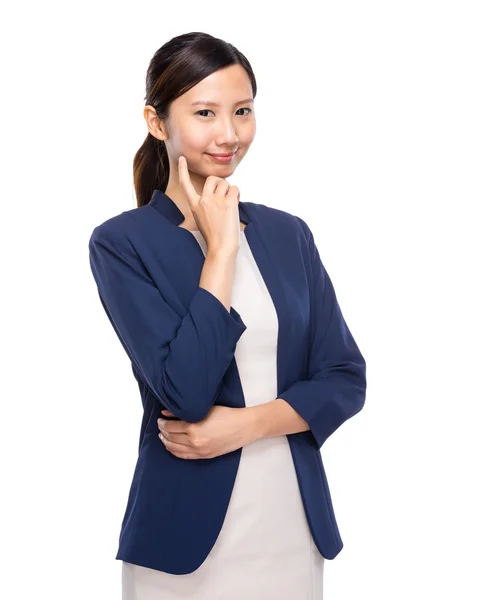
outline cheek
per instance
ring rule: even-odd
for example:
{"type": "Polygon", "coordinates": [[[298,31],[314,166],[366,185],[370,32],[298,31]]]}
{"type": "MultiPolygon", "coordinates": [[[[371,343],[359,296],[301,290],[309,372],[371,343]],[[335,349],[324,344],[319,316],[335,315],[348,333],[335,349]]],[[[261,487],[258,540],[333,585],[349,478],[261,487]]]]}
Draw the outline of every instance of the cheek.
{"type": "Polygon", "coordinates": [[[197,153],[204,152],[205,150],[211,142],[211,133],[209,128],[199,127],[195,124],[192,126],[186,126],[180,132],[180,147],[187,152],[187,156],[192,152],[197,153]]]}
{"type": "Polygon", "coordinates": [[[251,121],[240,133],[240,138],[242,145],[246,147],[250,146],[253,141],[256,132],[256,128],[255,121],[251,121]]]}
{"type": "Polygon", "coordinates": [[[212,139],[211,135],[208,135],[208,132],[199,131],[195,132],[190,141],[191,142],[191,146],[195,151],[200,152],[204,152],[208,147],[211,143],[212,139]]]}

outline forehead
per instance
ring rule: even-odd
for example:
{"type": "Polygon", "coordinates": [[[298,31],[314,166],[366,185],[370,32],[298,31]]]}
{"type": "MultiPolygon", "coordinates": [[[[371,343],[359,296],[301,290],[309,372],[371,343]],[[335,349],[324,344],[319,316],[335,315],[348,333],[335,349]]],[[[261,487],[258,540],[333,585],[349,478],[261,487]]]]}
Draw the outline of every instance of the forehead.
{"type": "Polygon", "coordinates": [[[202,80],[181,96],[176,100],[185,105],[191,105],[195,102],[215,103],[224,106],[233,104],[248,99],[252,99],[252,86],[248,75],[245,69],[240,65],[231,65],[212,73],[202,80]]]}

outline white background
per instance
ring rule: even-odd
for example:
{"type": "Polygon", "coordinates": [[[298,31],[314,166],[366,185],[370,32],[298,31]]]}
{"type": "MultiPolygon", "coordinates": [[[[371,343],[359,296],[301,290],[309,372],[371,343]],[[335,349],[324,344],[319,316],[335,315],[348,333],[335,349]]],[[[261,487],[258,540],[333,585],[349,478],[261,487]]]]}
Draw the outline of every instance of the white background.
{"type": "Polygon", "coordinates": [[[120,561],[115,561],[120,526],[136,458],[142,407],[130,364],[100,304],[88,261],[88,240],[93,228],[107,218],[133,207],[132,161],[147,132],[143,114],[146,69],[154,52],[171,37],[190,31],[203,31],[231,42],[249,58],[257,79],[257,135],[249,153],[230,180],[241,189],[241,200],[260,202],[302,216],[311,227],[349,326],[368,364],[367,406],[332,435],[322,450],[344,548],[334,561],[325,562],[325,599],[330,600],[502,599],[502,365],[501,222],[503,146],[502,25],[499,1],[355,1],[339,3],[113,2],[30,2],[2,9],[1,28],[2,301],[3,381],[1,430],[2,482],[2,598],[120,599],[120,561]]]}

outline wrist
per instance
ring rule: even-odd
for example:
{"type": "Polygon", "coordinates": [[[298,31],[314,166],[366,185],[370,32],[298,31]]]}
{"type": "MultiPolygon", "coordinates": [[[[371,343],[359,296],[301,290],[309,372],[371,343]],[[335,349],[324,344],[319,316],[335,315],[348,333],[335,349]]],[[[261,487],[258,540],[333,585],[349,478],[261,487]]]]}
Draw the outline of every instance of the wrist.
{"type": "Polygon", "coordinates": [[[250,443],[266,436],[266,432],[264,414],[266,405],[257,405],[245,408],[248,419],[248,430],[250,441],[250,443]]]}

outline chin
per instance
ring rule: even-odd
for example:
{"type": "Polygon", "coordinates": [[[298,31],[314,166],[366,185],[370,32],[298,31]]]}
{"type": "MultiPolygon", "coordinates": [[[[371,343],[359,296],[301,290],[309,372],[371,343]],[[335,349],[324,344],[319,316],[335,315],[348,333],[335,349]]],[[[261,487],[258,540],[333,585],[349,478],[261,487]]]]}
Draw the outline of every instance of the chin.
{"type": "Polygon", "coordinates": [[[226,176],[231,174],[236,170],[237,166],[238,165],[229,164],[225,164],[223,163],[219,165],[214,165],[209,169],[210,173],[210,174],[214,174],[218,176],[222,176],[222,172],[223,174],[225,171],[226,176]]]}

